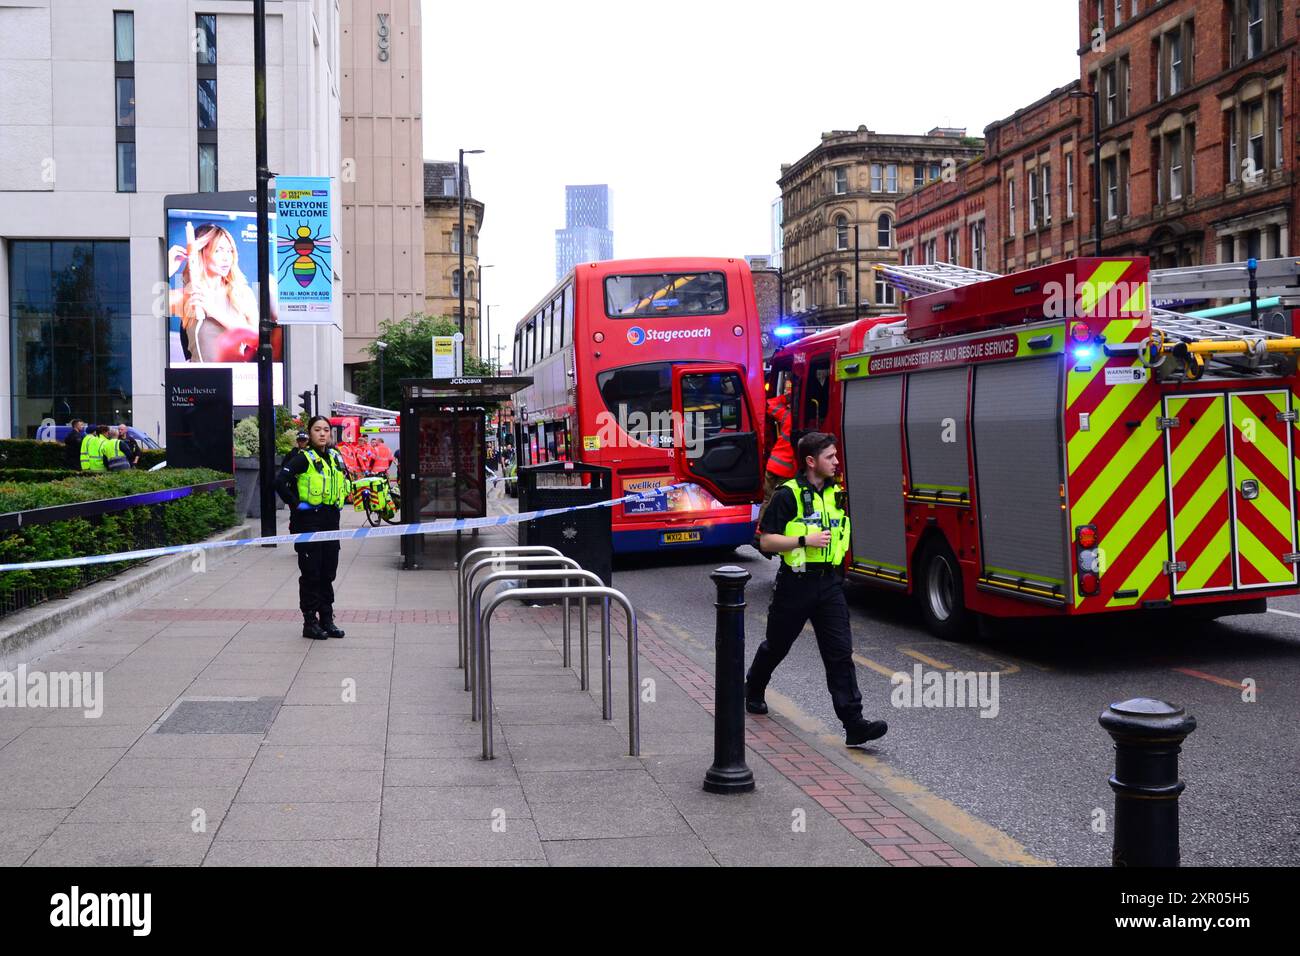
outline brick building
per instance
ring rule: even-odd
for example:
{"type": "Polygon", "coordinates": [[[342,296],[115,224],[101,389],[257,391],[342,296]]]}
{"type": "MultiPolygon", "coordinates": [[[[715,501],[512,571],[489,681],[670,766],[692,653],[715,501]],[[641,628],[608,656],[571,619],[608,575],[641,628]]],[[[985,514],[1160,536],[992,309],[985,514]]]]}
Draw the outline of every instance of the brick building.
{"type": "MultiPolygon", "coordinates": [[[[425,288],[424,311],[430,315],[457,318],[460,312],[461,277],[460,272],[460,204],[457,189],[458,161],[424,161],[424,268],[425,288]]],[[[465,166],[464,194],[465,248],[465,288],[464,351],[466,355],[481,356],[481,285],[479,281],[478,241],[485,210],[484,202],[472,197],[470,168],[465,166]]]]}
{"type": "Polygon", "coordinates": [[[1080,82],[1071,83],[986,129],[986,155],[899,202],[897,230],[901,262],[951,261],[1003,273],[1094,251],[1092,90],[1100,96],[1102,248],[1107,255],[1150,255],[1154,268],[1286,256],[1292,252],[1291,234],[1300,213],[1294,150],[1298,0],[1081,0],[1079,14],[1080,82]]]}
{"type": "Polygon", "coordinates": [[[985,153],[898,202],[897,237],[900,261],[905,264],[942,261],[994,272],[1008,272],[1074,256],[1088,240],[1080,205],[1080,145],[1086,134],[1087,99],[1076,95],[1080,85],[1076,80],[985,129],[985,153]]]}
{"type": "Polygon", "coordinates": [[[1102,2],[1084,0],[1079,7],[1081,78],[1101,95],[1101,137],[1103,240],[1106,253],[1151,255],[1153,267],[1286,256],[1296,210],[1294,100],[1297,0],[1189,0],[1102,2]]]}
{"type": "Polygon", "coordinates": [[[781,343],[773,332],[781,320],[780,304],[781,276],[779,267],[774,264],[771,256],[747,256],[746,260],[750,267],[757,309],[762,335],[762,350],[765,359],[769,357],[781,343]]]}
{"type": "Polygon", "coordinates": [[[983,141],[966,135],[963,129],[934,129],[924,135],[879,134],[861,126],[857,130],[823,133],[819,144],[795,163],[782,165],[780,178],[783,240],[784,314],[803,325],[834,325],[853,319],[855,284],[858,290],[861,315],[885,314],[897,310],[893,288],[876,280],[871,266],[876,262],[898,262],[895,229],[898,202],[919,184],[939,179],[944,171],[981,154],[983,141]],[[856,257],[853,227],[858,226],[856,257]]]}

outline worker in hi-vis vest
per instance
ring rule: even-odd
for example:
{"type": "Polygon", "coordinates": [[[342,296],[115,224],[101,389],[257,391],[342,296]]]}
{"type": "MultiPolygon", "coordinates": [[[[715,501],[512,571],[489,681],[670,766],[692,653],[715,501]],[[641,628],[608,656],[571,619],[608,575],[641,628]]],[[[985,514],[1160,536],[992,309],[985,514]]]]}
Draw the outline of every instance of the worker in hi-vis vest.
{"type": "Polygon", "coordinates": [[[820,432],[809,432],[799,439],[797,455],[803,471],[776,489],[760,524],[761,550],[782,556],[767,619],[766,634],[753,659],[746,680],[746,708],[750,713],[767,714],[764,692],[776,667],[781,663],[809,619],[813,625],[836,715],[846,728],[846,746],[859,747],[886,734],[886,721],[864,719],[853,657],[849,614],[843,586],[843,565],[848,552],[850,525],[836,480],[838,461],[834,436],[820,432]]]}
{"type": "MultiPolygon", "coordinates": [[[[779,486],[796,476],[795,452],[791,442],[791,431],[793,423],[792,395],[794,379],[787,377],[781,394],[767,401],[767,414],[774,421],[776,437],[766,464],[763,501],[757,519],[759,528],[773,495],[779,486]]],[[[756,532],[756,543],[760,532],[756,532]]]]}
{"type": "MultiPolygon", "coordinates": [[[[310,419],[307,428],[308,442],[305,448],[291,452],[284,461],[276,479],[276,491],[291,509],[289,529],[291,533],[339,530],[341,507],[351,490],[351,479],[339,452],[330,445],[332,434],[329,419],[318,415],[310,419]]],[[[303,636],[312,639],[343,638],[345,632],[336,626],[333,616],[334,591],[333,584],[337,571],[340,546],[338,540],[295,544],[300,572],[299,589],[300,607],[304,619],[303,636]]]]}
{"type": "Polygon", "coordinates": [[[100,425],[92,431],[88,430],[80,445],[80,463],[82,471],[93,472],[103,472],[107,471],[105,456],[107,450],[109,425],[100,425]]]}

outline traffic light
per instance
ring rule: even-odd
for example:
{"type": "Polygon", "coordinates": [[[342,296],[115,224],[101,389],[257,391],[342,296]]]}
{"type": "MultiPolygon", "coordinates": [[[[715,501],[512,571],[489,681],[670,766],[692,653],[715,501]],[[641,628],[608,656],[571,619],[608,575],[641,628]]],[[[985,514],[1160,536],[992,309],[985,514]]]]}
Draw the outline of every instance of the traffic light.
{"type": "Polygon", "coordinates": [[[300,407],[304,423],[309,420],[312,414],[312,409],[311,404],[312,394],[311,390],[305,390],[299,394],[300,402],[300,407]]]}

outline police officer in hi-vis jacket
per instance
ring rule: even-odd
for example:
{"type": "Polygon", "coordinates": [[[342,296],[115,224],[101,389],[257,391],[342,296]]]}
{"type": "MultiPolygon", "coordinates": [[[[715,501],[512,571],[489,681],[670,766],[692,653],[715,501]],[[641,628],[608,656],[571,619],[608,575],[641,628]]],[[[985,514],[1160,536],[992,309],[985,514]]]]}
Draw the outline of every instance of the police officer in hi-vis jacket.
{"type": "Polygon", "coordinates": [[[849,548],[849,518],[842,506],[835,478],[839,464],[833,435],[811,431],[800,438],[796,455],[802,472],[776,489],[760,523],[761,549],[782,556],[768,613],[766,634],[753,659],[746,680],[746,709],[751,713],[768,713],[763,694],[774,672],[810,619],[813,625],[836,715],[845,726],[847,746],[858,747],[887,733],[885,721],[864,719],[854,663],[848,609],[843,586],[843,564],[849,548]]]}
{"type": "MultiPolygon", "coordinates": [[[[286,458],[276,479],[276,491],[291,509],[289,532],[330,531],[339,529],[341,508],[351,489],[351,480],[339,452],[330,445],[332,434],[329,420],[322,416],[313,416],[307,426],[308,441],[306,447],[292,452],[286,458]]],[[[337,627],[333,619],[334,592],[332,586],[337,570],[340,545],[337,540],[293,545],[298,556],[300,607],[304,617],[303,636],[311,639],[343,638],[345,632],[337,627]]]]}

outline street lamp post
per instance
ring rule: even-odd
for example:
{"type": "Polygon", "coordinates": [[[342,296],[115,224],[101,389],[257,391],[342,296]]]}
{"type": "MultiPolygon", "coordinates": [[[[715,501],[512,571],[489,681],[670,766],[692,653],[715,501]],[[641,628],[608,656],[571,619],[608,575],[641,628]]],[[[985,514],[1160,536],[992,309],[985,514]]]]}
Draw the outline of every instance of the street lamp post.
{"type": "Polygon", "coordinates": [[[459,216],[459,299],[458,330],[463,336],[464,332],[465,298],[465,248],[466,244],[465,225],[464,189],[463,185],[464,173],[464,156],[484,153],[480,148],[471,150],[459,149],[457,185],[459,216]]]}
{"type": "Polygon", "coordinates": [[[388,345],[384,341],[380,340],[375,343],[378,349],[379,375],[379,406],[383,409],[385,400],[384,377],[384,354],[388,345]]]}
{"type": "Polygon", "coordinates": [[[266,86],[266,31],[265,0],[253,0],[255,141],[257,242],[257,268],[259,299],[259,341],[257,357],[259,442],[260,505],[261,532],[263,536],[274,536],[276,527],[276,505],[273,478],[275,452],[272,335],[269,247],[267,239],[269,232],[269,184],[273,174],[269,171],[266,86]]]}
{"type": "Polygon", "coordinates": [[[1092,123],[1093,159],[1092,180],[1094,227],[1094,256],[1102,257],[1102,218],[1100,137],[1101,121],[1101,103],[1100,92],[1095,86],[1089,91],[1080,90],[1072,91],[1069,95],[1073,98],[1092,98],[1092,123]]]}
{"type": "Polygon", "coordinates": [[[854,243],[854,319],[856,322],[860,316],[860,254],[859,225],[855,223],[853,227],[854,243]]]}

